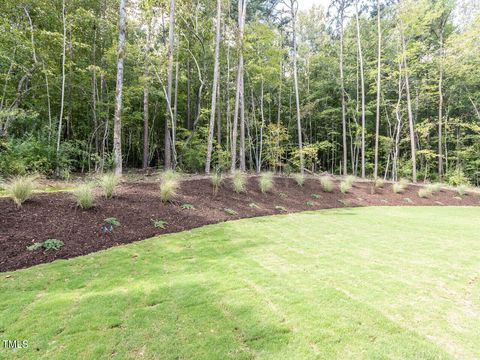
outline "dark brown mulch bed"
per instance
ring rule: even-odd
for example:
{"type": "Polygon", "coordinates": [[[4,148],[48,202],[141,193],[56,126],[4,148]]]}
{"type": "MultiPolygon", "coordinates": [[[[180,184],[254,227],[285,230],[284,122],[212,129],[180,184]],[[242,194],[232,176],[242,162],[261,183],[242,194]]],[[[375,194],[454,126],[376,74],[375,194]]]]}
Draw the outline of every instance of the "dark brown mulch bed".
{"type": "Polygon", "coordinates": [[[159,185],[155,183],[130,183],[122,185],[115,198],[107,200],[98,195],[93,209],[82,211],[76,207],[71,193],[44,193],[36,195],[18,209],[10,198],[0,198],[0,271],[4,272],[61,259],[69,258],[94,252],[114,246],[144,239],[161,234],[176,232],[228,220],[281,213],[284,208],[289,212],[350,206],[396,205],[479,205],[480,195],[470,194],[460,199],[455,192],[444,190],[428,199],[420,198],[417,193],[419,187],[411,186],[402,194],[393,194],[390,183],[372,193],[372,185],[366,182],[357,182],[349,194],[341,194],[337,188],[331,193],[323,192],[318,181],[314,179],[308,179],[303,187],[298,187],[292,178],[275,178],[275,190],[267,194],[262,194],[258,188],[257,178],[251,176],[246,194],[236,194],[231,189],[231,184],[229,180],[224,183],[215,197],[212,192],[212,187],[208,179],[193,179],[183,181],[175,203],[164,204],[160,202],[158,193],[159,185]],[[25,248],[35,242],[41,242],[52,237],[64,241],[65,246],[58,251],[29,251],[25,248]],[[114,230],[114,235],[102,237],[100,230],[105,218],[116,217],[122,225],[114,230]],[[153,220],[161,219],[169,223],[164,230],[153,227],[153,220]],[[192,204],[196,210],[181,209],[180,204],[192,204]],[[236,216],[225,213],[224,208],[231,208],[238,212],[236,216]],[[258,204],[259,208],[248,206],[252,203],[258,204]],[[313,197],[312,194],[318,194],[319,198],[313,197]]]}

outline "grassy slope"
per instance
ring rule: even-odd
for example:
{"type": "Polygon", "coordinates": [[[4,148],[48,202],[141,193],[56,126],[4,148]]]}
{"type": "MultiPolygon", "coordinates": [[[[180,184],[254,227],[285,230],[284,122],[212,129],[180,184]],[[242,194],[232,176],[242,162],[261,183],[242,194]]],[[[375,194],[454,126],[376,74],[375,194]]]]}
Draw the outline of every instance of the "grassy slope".
{"type": "Polygon", "coordinates": [[[241,359],[388,358],[479,358],[480,354],[479,258],[480,208],[407,208],[380,207],[331,210],[229,222],[120,247],[69,261],[61,261],[7,274],[0,274],[0,339],[28,339],[30,346],[27,350],[0,350],[0,358],[62,359],[75,358],[241,359]]]}

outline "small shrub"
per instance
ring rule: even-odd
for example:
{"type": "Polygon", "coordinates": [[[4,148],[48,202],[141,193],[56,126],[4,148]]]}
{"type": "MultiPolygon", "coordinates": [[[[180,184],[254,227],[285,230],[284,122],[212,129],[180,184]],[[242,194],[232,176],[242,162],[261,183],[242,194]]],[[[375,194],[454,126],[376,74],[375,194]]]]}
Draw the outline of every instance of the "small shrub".
{"type": "Polygon", "coordinates": [[[153,220],[152,218],[151,222],[152,221],[155,228],[164,229],[165,229],[168,224],[166,221],[160,220],[153,220]]]}
{"type": "Polygon", "coordinates": [[[464,172],[460,169],[457,169],[450,171],[446,174],[447,183],[453,186],[457,186],[461,185],[468,184],[468,179],[464,172]]]}
{"type": "Polygon", "coordinates": [[[333,190],[334,184],[332,179],[328,176],[323,176],[321,177],[320,178],[320,183],[322,187],[323,191],[328,192],[332,192],[333,190]]]}
{"type": "Polygon", "coordinates": [[[343,180],[340,184],[340,191],[344,194],[348,193],[351,189],[352,188],[352,184],[348,181],[347,180],[343,180]]]}
{"type": "Polygon", "coordinates": [[[427,198],[431,196],[432,194],[432,190],[428,187],[424,187],[420,189],[419,189],[418,193],[419,197],[423,198],[427,198]]]}
{"type": "Polygon", "coordinates": [[[113,217],[109,218],[106,218],[104,221],[105,224],[113,226],[120,226],[120,223],[118,219],[113,217]]]}
{"type": "Polygon", "coordinates": [[[385,181],[381,178],[376,178],[375,181],[375,187],[378,188],[383,188],[385,184],[385,181]]]}
{"type": "Polygon", "coordinates": [[[179,173],[172,170],[165,170],[160,176],[162,181],[174,180],[179,181],[181,176],[179,173]]]}
{"type": "Polygon", "coordinates": [[[106,236],[107,235],[113,234],[114,228],[118,226],[120,226],[120,224],[119,220],[113,217],[109,218],[104,219],[104,222],[102,226],[101,227],[101,233],[102,237],[106,236]]]}
{"type": "Polygon", "coordinates": [[[410,183],[411,182],[407,179],[403,178],[401,178],[399,182],[404,188],[405,189],[407,188],[410,183]]]}
{"type": "Polygon", "coordinates": [[[397,194],[399,193],[403,193],[408,185],[408,180],[402,179],[398,182],[393,184],[392,187],[392,191],[397,194]]]}
{"type": "Polygon", "coordinates": [[[273,173],[269,172],[265,172],[260,175],[259,181],[259,185],[261,192],[265,194],[266,193],[270,191],[273,187],[274,183],[273,177],[273,173]]]}
{"type": "Polygon", "coordinates": [[[259,209],[261,208],[255,203],[250,203],[249,206],[250,208],[259,209]]]}
{"type": "Polygon", "coordinates": [[[456,189],[457,193],[461,196],[464,196],[466,194],[467,188],[465,185],[460,185],[459,186],[458,185],[456,189]]]}
{"type": "Polygon", "coordinates": [[[432,195],[433,194],[437,193],[441,191],[442,184],[438,183],[436,183],[428,185],[428,188],[432,191],[432,195]]]}
{"type": "Polygon", "coordinates": [[[307,201],[306,204],[307,206],[311,207],[315,206],[315,203],[311,202],[312,201],[307,201]]]}
{"type": "Polygon", "coordinates": [[[413,203],[413,200],[409,198],[404,198],[404,201],[411,204],[413,203]]]}
{"type": "Polygon", "coordinates": [[[170,177],[166,177],[161,180],[160,189],[160,197],[161,201],[165,203],[171,201],[173,197],[177,195],[177,191],[179,187],[179,183],[178,178],[170,177]]]}
{"type": "Polygon", "coordinates": [[[94,198],[93,193],[93,188],[91,184],[83,184],[78,187],[78,188],[74,190],[74,195],[76,199],[77,205],[78,206],[83,210],[90,209],[93,205],[94,198]]]}
{"type": "Polygon", "coordinates": [[[34,251],[42,249],[45,249],[46,251],[51,250],[58,250],[64,246],[64,242],[60,240],[54,239],[49,239],[44,242],[40,242],[32,244],[32,245],[26,248],[30,251],[34,251]]]}
{"type": "Polygon", "coordinates": [[[189,210],[195,210],[195,207],[191,204],[185,203],[187,204],[183,204],[180,206],[182,209],[189,210]]]}
{"type": "Polygon", "coordinates": [[[6,186],[6,193],[13,198],[14,201],[17,205],[19,207],[27,200],[30,198],[33,192],[36,187],[36,181],[35,177],[29,176],[20,176],[11,180],[6,186]]]}
{"type": "Polygon", "coordinates": [[[278,195],[282,198],[286,198],[289,196],[287,194],[283,192],[279,192],[278,195]]]}
{"type": "Polygon", "coordinates": [[[322,197],[320,195],[316,194],[311,194],[311,197],[315,199],[319,199],[322,197]]]}
{"type": "Polygon", "coordinates": [[[102,176],[100,180],[100,186],[102,189],[106,198],[112,198],[119,183],[119,177],[113,173],[109,173],[102,176]]]}
{"type": "Polygon", "coordinates": [[[236,170],[233,174],[233,180],[232,178],[233,188],[236,193],[238,193],[245,192],[246,186],[246,179],[244,173],[238,170],[236,170]]]}
{"type": "Polygon", "coordinates": [[[233,210],[235,209],[228,208],[224,208],[224,210],[227,214],[232,215],[236,215],[238,214],[237,211],[233,210]]]}
{"type": "Polygon", "coordinates": [[[350,185],[350,188],[354,186],[353,185],[355,181],[355,176],[351,175],[348,176],[343,180],[345,183],[350,185]]]}
{"type": "Polygon", "coordinates": [[[287,212],[287,209],[285,207],[281,206],[275,206],[275,209],[280,212],[287,212]]]}
{"type": "Polygon", "coordinates": [[[218,193],[218,190],[221,185],[223,181],[223,176],[221,173],[217,172],[213,174],[212,174],[210,178],[213,188],[213,191],[215,195],[218,193]]]}
{"type": "Polygon", "coordinates": [[[300,173],[297,173],[293,175],[294,179],[298,186],[303,187],[303,186],[305,182],[305,177],[304,175],[300,173]]]}

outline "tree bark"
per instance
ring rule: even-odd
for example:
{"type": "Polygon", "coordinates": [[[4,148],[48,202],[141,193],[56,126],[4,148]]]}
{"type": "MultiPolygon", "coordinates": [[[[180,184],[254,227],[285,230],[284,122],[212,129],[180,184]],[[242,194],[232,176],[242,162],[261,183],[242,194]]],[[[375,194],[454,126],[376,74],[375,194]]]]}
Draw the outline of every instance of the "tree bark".
{"type": "Polygon", "coordinates": [[[217,8],[216,29],[216,33],[214,69],[214,74],[212,88],[212,95],[211,110],[209,127],[208,134],[208,139],[206,160],[205,167],[205,173],[208,174],[210,173],[211,162],[211,158],[213,147],[214,126],[215,122],[215,117],[217,94],[219,74],[220,70],[219,57],[220,50],[221,28],[221,0],[217,0],[217,8]]]}
{"type": "Polygon", "coordinates": [[[342,165],[343,169],[342,174],[345,175],[347,174],[347,140],[346,117],[346,107],[345,96],[344,73],[344,28],[343,30],[344,13],[343,4],[341,7],[339,16],[340,26],[340,54],[339,58],[340,76],[341,103],[342,111],[342,131],[343,153],[343,161],[342,165]]]}
{"type": "Polygon", "coordinates": [[[113,135],[114,139],[113,144],[114,150],[115,174],[118,176],[122,174],[122,160],[121,125],[122,100],[123,84],[124,58],[126,31],[126,0],[120,0],[119,13],[119,34],[117,56],[117,65],[116,88],[115,102],[114,125],[114,133],[113,135]]]}
{"type": "Polygon", "coordinates": [[[381,13],[380,0],[377,0],[377,31],[378,35],[377,56],[377,88],[376,111],[375,141],[374,169],[374,178],[376,179],[378,176],[379,159],[378,161],[379,153],[379,139],[380,117],[380,111],[381,89],[381,47],[382,43],[381,34],[381,13]]]}
{"type": "Polygon", "coordinates": [[[164,165],[166,170],[172,168],[172,144],[173,140],[171,134],[171,123],[173,123],[171,106],[173,75],[173,57],[174,35],[174,24],[175,4],[175,0],[170,0],[169,25],[168,61],[167,76],[167,105],[166,103],[167,110],[165,115],[164,134],[164,165]]]}
{"type": "Polygon", "coordinates": [[[364,71],[363,54],[362,50],[360,28],[359,21],[358,4],[358,0],[356,3],[356,19],[357,39],[358,51],[360,68],[361,90],[361,101],[362,107],[361,124],[362,128],[361,137],[361,177],[365,178],[366,174],[365,153],[365,129],[366,125],[365,116],[365,88],[364,71]]]}
{"type": "Polygon", "coordinates": [[[60,146],[62,130],[62,124],[64,109],[65,87],[65,71],[66,49],[66,17],[65,0],[62,0],[62,14],[63,32],[62,55],[62,72],[61,95],[61,99],[59,120],[57,134],[56,159],[57,164],[56,165],[56,173],[58,177],[60,170],[59,166],[60,154],[60,146]]]}

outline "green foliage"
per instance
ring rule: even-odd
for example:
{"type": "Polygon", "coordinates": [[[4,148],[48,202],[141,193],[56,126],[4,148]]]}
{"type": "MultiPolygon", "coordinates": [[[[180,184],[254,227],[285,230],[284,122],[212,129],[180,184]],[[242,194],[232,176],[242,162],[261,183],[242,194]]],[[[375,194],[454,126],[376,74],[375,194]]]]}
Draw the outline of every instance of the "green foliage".
{"type": "Polygon", "coordinates": [[[6,191],[7,195],[11,196],[19,208],[27,200],[32,196],[32,194],[36,187],[36,178],[33,176],[18,176],[10,181],[6,186],[6,191]]]}
{"type": "Polygon", "coordinates": [[[182,204],[181,207],[182,209],[189,210],[195,210],[195,207],[191,204],[185,203],[187,204],[182,204]]]}
{"type": "Polygon", "coordinates": [[[456,169],[452,171],[451,171],[446,174],[447,183],[453,186],[466,185],[468,185],[469,182],[463,171],[460,169],[456,169]]]}
{"type": "Polygon", "coordinates": [[[434,194],[440,192],[442,187],[442,184],[438,183],[433,183],[435,184],[430,184],[427,186],[433,195],[434,194]]]}
{"type": "Polygon", "coordinates": [[[332,179],[328,176],[321,176],[319,181],[324,192],[332,192],[334,187],[334,184],[332,179]]]}
{"type": "Polygon", "coordinates": [[[233,186],[233,190],[237,193],[241,193],[246,191],[246,177],[244,173],[238,170],[235,170],[233,174],[232,182],[233,186]]]}
{"type": "Polygon", "coordinates": [[[296,182],[298,186],[303,187],[303,186],[305,182],[305,176],[303,174],[299,173],[295,173],[293,176],[295,181],[296,182]]]}
{"type": "Polygon", "coordinates": [[[167,226],[168,224],[169,223],[163,220],[153,220],[152,218],[151,222],[152,221],[155,228],[164,229],[166,228],[166,224],[167,226]]]}
{"type": "Polygon", "coordinates": [[[46,251],[51,250],[57,250],[61,249],[64,245],[64,242],[60,240],[54,239],[48,239],[47,241],[34,243],[34,244],[26,248],[30,251],[34,251],[42,249],[45,249],[46,251]]]}
{"type": "Polygon", "coordinates": [[[465,185],[458,185],[456,188],[457,193],[461,196],[464,196],[465,195],[467,190],[467,186],[465,185]]]}
{"type": "Polygon", "coordinates": [[[229,214],[230,215],[236,215],[239,213],[233,209],[229,208],[224,208],[225,213],[229,214]]]}
{"type": "Polygon", "coordinates": [[[100,186],[102,189],[106,198],[111,198],[115,195],[115,191],[120,181],[120,178],[113,173],[109,173],[103,175],[100,180],[100,186]]]}
{"type": "Polygon", "coordinates": [[[315,206],[315,203],[311,202],[312,201],[307,201],[306,204],[307,206],[311,207],[315,206]]]}
{"type": "Polygon", "coordinates": [[[120,222],[117,218],[111,217],[110,218],[106,218],[104,221],[105,224],[113,226],[119,226],[121,225],[120,222]]]}
{"type": "Polygon", "coordinates": [[[221,185],[223,181],[223,174],[219,172],[216,172],[211,175],[210,180],[212,184],[213,188],[213,191],[215,195],[218,193],[219,188],[221,185]]]}
{"type": "Polygon", "coordinates": [[[321,195],[315,194],[311,194],[311,197],[315,199],[320,199],[321,197],[321,195]]]}
{"type": "Polygon", "coordinates": [[[274,185],[273,173],[271,172],[265,172],[260,175],[259,182],[259,187],[262,193],[266,193],[272,190],[274,185]]]}
{"type": "Polygon", "coordinates": [[[93,192],[93,187],[91,184],[87,183],[86,184],[82,184],[77,187],[73,192],[74,195],[78,206],[82,209],[84,210],[89,209],[93,206],[94,197],[93,192]]]}

